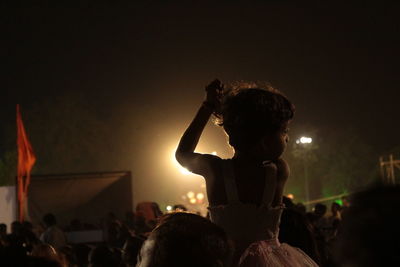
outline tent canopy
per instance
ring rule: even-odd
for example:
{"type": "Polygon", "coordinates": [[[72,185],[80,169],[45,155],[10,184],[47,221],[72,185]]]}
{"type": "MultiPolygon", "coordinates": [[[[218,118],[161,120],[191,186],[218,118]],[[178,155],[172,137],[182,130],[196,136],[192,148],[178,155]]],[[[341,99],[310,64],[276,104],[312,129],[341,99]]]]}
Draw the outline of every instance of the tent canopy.
{"type": "Polygon", "coordinates": [[[128,170],[119,172],[86,173],[74,174],[48,175],[38,175],[32,176],[31,182],[28,194],[28,212],[30,220],[35,223],[41,222],[43,215],[50,212],[56,216],[59,225],[64,226],[68,225],[72,219],[79,219],[81,222],[99,225],[101,219],[105,217],[109,212],[113,212],[118,218],[123,218],[126,212],[133,210],[133,206],[131,174],[128,170]]]}

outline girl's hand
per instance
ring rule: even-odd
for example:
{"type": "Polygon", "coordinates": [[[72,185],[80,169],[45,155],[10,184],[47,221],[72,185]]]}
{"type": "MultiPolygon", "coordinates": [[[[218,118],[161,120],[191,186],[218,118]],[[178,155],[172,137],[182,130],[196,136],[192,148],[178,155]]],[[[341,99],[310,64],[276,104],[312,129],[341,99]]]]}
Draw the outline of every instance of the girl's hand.
{"type": "Polygon", "coordinates": [[[205,101],[207,105],[214,108],[214,111],[218,111],[221,105],[222,100],[223,96],[223,84],[217,79],[216,79],[206,86],[206,97],[205,101]]]}

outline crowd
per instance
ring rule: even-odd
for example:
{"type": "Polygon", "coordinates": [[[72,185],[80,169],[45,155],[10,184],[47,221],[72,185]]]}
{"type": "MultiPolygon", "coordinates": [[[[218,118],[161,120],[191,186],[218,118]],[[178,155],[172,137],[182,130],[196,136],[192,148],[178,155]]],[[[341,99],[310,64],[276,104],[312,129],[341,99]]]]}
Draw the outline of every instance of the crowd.
{"type": "Polygon", "coordinates": [[[51,213],[45,214],[42,219],[42,223],[34,225],[27,221],[22,222],[14,221],[11,225],[10,233],[8,233],[6,224],[0,224],[0,252],[1,266],[90,266],[136,266],[137,256],[143,242],[148,236],[155,224],[153,220],[148,221],[142,216],[137,216],[130,210],[123,220],[118,219],[114,213],[110,212],[96,225],[82,224],[79,220],[75,219],[68,225],[62,226],[58,225],[56,217],[51,213]],[[67,238],[67,233],[72,232],[87,231],[90,230],[102,230],[102,240],[94,242],[75,242],[71,243],[67,238]]]}
{"type": "MultiPolygon", "coordinates": [[[[144,267],[161,266],[229,266],[232,255],[232,244],[223,230],[206,218],[180,209],[164,214],[157,213],[156,223],[132,212],[127,212],[124,219],[119,219],[111,212],[97,225],[91,226],[103,230],[103,242],[70,244],[66,238],[66,232],[85,230],[82,226],[71,230],[71,225],[59,226],[54,215],[50,213],[43,216],[43,225],[33,225],[26,221],[22,223],[14,221],[8,234],[6,224],[0,224],[0,252],[1,266],[57,266],[61,267],[108,266],[128,267],[135,266],[144,267]],[[43,229],[40,234],[37,229],[43,229]]],[[[399,263],[400,259],[396,252],[399,234],[398,226],[399,220],[395,215],[400,207],[400,187],[375,187],[354,196],[350,206],[342,206],[332,201],[329,212],[325,204],[316,204],[310,212],[306,212],[302,205],[293,203],[289,198],[284,197],[285,208],[281,218],[279,237],[280,244],[288,244],[302,250],[321,266],[379,266],[385,262],[392,264],[399,263]]],[[[75,227],[80,224],[75,221],[75,227]]]]}

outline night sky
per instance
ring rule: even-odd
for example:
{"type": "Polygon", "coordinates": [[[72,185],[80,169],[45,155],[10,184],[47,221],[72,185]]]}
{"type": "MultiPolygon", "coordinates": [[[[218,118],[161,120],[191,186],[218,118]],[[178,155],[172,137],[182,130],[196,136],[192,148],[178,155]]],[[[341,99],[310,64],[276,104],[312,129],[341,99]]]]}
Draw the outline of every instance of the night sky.
{"type": "MultiPolygon", "coordinates": [[[[398,5],[381,4],[343,5],[334,2],[321,4],[294,4],[290,1],[235,1],[216,4],[161,3],[106,5],[83,4],[80,8],[45,7],[1,8],[1,96],[0,100],[2,128],[0,146],[8,137],[5,128],[15,119],[15,104],[20,103],[24,113],[39,103],[52,102],[58,96],[73,92],[83,94],[87,108],[109,127],[115,130],[104,143],[114,140],[121,158],[113,158],[114,166],[88,167],[87,171],[114,169],[131,169],[134,179],[134,201],[151,200],[167,203],[176,191],[166,190],[167,184],[182,191],[191,186],[184,183],[200,183],[198,178],[180,177],[180,173],[172,170],[171,153],[202,100],[205,85],[216,77],[223,81],[248,80],[268,81],[287,95],[296,106],[296,116],[292,126],[297,133],[307,134],[306,129],[317,129],[320,134],[337,131],[349,127],[355,129],[365,141],[373,147],[377,157],[399,145],[400,130],[399,119],[400,22],[398,5]]],[[[215,126],[209,126],[200,144],[202,152],[217,151],[223,158],[230,155],[223,133],[215,126]]],[[[46,164],[39,153],[37,164],[46,164]]],[[[32,147],[40,147],[40,139],[36,139],[32,147]]],[[[318,141],[319,136],[312,136],[318,141]]]]}

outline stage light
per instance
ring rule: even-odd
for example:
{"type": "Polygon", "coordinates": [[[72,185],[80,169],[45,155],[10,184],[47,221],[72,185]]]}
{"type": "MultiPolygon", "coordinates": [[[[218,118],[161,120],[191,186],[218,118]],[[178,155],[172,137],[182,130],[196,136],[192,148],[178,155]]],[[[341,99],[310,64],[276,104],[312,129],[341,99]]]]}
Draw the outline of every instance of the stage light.
{"type": "Polygon", "coordinates": [[[202,193],[198,193],[196,196],[197,199],[199,200],[203,200],[204,198],[204,194],[202,193]]]}
{"type": "Polygon", "coordinates": [[[187,197],[190,199],[194,198],[195,194],[194,192],[190,191],[187,193],[187,197]]]}

